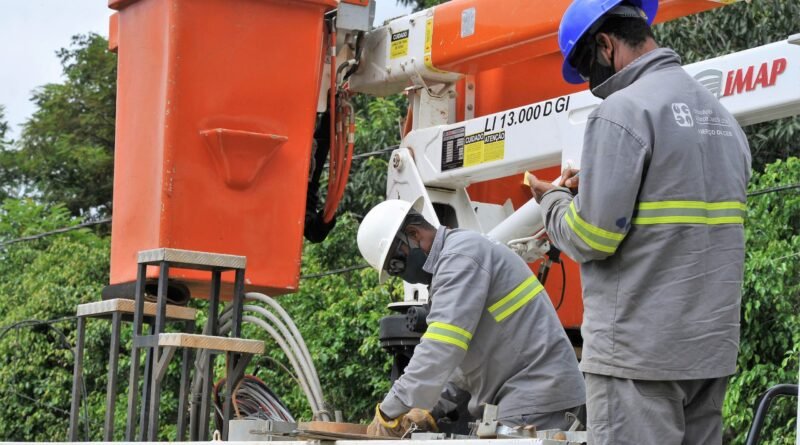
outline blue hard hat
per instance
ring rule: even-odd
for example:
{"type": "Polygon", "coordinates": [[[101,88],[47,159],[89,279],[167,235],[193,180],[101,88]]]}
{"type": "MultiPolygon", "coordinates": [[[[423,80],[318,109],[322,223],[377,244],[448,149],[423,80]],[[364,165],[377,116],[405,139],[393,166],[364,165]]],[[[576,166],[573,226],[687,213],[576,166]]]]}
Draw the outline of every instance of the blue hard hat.
{"type": "Polygon", "coordinates": [[[583,83],[584,79],[580,76],[576,68],[569,63],[570,56],[580,40],[600,18],[625,1],[626,3],[641,9],[648,24],[652,24],[658,9],[658,0],[575,0],[564,13],[559,28],[558,36],[559,46],[563,56],[562,76],[567,82],[575,84],[583,83]]]}

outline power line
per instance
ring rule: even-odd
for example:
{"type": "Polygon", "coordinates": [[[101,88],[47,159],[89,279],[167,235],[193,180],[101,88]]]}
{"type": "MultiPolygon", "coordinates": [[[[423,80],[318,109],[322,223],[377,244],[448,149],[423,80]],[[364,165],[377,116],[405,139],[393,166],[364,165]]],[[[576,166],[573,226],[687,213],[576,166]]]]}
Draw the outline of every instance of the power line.
{"type": "Polygon", "coordinates": [[[768,193],[778,192],[795,189],[800,189],[800,183],[796,183],[794,184],[790,184],[772,187],[759,190],[751,192],[747,194],[748,197],[761,195],[768,193]]]}
{"type": "MultiPolygon", "coordinates": [[[[112,218],[107,218],[100,220],[87,222],[72,226],[57,229],[33,235],[0,242],[0,248],[8,246],[13,244],[41,239],[50,236],[69,232],[93,226],[107,224],[112,222],[112,218]]],[[[766,188],[747,193],[748,197],[758,196],[769,193],[783,192],[791,190],[800,189],[800,183],[795,183],[766,188]]],[[[399,146],[392,146],[384,149],[354,156],[353,160],[388,152],[397,149],[399,146]]],[[[300,278],[318,278],[317,274],[302,276],[300,278]]],[[[351,271],[351,268],[346,268],[341,271],[346,272],[351,271]]],[[[364,268],[368,266],[360,266],[357,268],[364,268]]]]}
{"type": "Polygon", "coordinates": [[[356,155],[353,156],[353,160],[355,160],[368,157],[386,153],[393,151],[399,148],[399,145],[394,145],[380,150],[364,153],[356,155]]]}
{"type": "Polygon", "coordinates": [[[4,247],[16,243],[36,240],[44,238],[52,235],[65,233],[93,226],[110,223],[112,219],[110,218],[106,218],[101,220],[87,222],[72,226],[61,228],[46,232],[44,232],[34,235],[13,239],[8,241],[0,242],[0,247],[4,247]]]}
{"type": "Polygon", "coordinates": [[[303,279],[315,279],[349,272],[364,269],[371,266],[365,264],[338,269],[337,269],[319,273],[303,275],[299,278],[303,279]]]}

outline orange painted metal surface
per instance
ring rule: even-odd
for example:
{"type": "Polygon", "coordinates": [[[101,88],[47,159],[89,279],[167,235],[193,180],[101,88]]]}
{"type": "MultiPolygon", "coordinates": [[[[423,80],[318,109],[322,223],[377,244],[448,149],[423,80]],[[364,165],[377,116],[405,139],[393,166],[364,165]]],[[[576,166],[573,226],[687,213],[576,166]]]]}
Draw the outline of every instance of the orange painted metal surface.
{"type": "MultiPolygon", "coordinates": [[[[557,35],[560,19],[572,0],[459,0],[445,3],[435,7],[432,52],[431,56],[434,67],[448,71],[473,74],[491,69],[558,52],[557,35]],[[474,8],[475,25],[473,34],[462,37],[462,13],[470,8],[474,8]]],[[[704,0],[661,0],[656,22],[661,22],[722,6],[719,2],[704,0]]]]}
{"type": "Polygon", "coordinates": [[[119,13],[113,13],[109,18],[109,31],[108,48],[110,52],[116,53],[118,49],[118,43],[119,21],[119,13]]]}
{"type": "MultiPolygon", "coordinates": [[[[324,30],[323,13],[336,5],[336,0],[111,0],[108,6],[119,11],[117,40],[119,45],[114,202],[114,224],[112,230],[111,283],[135,281],[137,251],[165,247],[247,256],[246,288],[277,294],[298,289],[307,182],[318,92],[322,67],[324,30]]],[[[179,270],[169,275],[186,282],[194,292],[207,288],[208,274],[179,270]]],[[[223,292],[230,291],[230,277],[224,276],[223,292]]]]}
{"type": "MultiPolygon", "coordinates": [[[[474,74],[475,88],[475,116],[478,117],[580,91],[588,86],[567,84],[561,77],[562,58],[557,46],[556,37],[561,15],[572,0],[457,0],[435,7],[433,60],[435,67],[453,71],[474,74]],[[467,38],[460,38],[461,12],[471,7],[476,7],[475,35],[467,38]]],[[[532,197],[530,190],[522,185],[522,175],[517,175],[471,185],[468,190],[471,199],[480,202],[502,204],[509,198],[517,209],[532,197]]],[[[565,297],[558,311],[559,318],[566,328],[577,329],[581,326],[583,311],[579,265],[562,255],[567,277],[565,297]]],[[[714,8],[722,4],[706,1],[684,0],[661,0],[656,22],[662,22],[714,8]]],[[[554,304],[558,305],[562,287],[560,266],[554,264],[545,287],[554,304]]],[[[560,175],[558,166],[534,172],[540,178],[552,180],[560,175]]],[[[463,81],[456,86],[459,93],[457,120],[463,120],[463,81]]],[[[540,260],[530,266],[535,273],[539,268],[540,260]]],[[[535,141],[531,141],[531,150],[535,149],[535,141]]]]}

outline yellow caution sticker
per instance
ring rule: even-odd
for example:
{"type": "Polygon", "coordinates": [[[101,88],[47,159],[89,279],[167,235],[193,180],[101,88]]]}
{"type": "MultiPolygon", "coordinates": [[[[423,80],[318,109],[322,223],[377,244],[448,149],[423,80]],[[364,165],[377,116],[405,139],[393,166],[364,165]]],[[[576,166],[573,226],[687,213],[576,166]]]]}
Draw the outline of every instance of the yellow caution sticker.
{"type": "Polygon", "coordinates": [[[483,143],[484,133],[480,132],[472,135],[467,135],[464,140],[464,167],[466,167],[481,164],[484,158],[484,141],[483,143]]]}
{"type": "Polygon", "coordinates": [[[408,48],[409,30],[404,30],[399,32],[391,34],[390,53],[390,58],[395,59],[408,56],[408,48]]]}
{"type": "Polygon", "coordinates": [[[484,147],[483,162],[489,162],[504,159],[505,131],[501,129],[501,131],[494,133],[484,135],[484,147]]]}
{"type": "Polygon", "coordinates": [[[482,132],[464,136],[464,154],[463,167],[473,166],[489,162],[500,160],[504,159],[505,137],[505,130],[492,133],[488,133],[482,132]]]}

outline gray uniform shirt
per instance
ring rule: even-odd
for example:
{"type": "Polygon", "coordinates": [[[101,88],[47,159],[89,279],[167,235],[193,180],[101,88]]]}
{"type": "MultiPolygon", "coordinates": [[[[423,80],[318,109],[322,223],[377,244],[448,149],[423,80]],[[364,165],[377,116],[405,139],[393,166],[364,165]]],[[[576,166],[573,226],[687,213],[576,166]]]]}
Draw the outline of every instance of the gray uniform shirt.
{"type": "Polygon", "coordinates": [[[461,371],[458,386],[470,393],[470,412],[478,417],[484,403],[498,404],[500,418],[524,414],[552,412],[580,405],[585,402],[585,388],[574,352],[548,296],[525,262],[505,246],[493,242],[478,233],[466,230],[439,228],[424,268],[434,276],[430,287],[431,310],[427,319],[428,327],[403,374],[395,383],[381,405],[381,410],[389,416],[396,417],[412,408],[432,409],[457,367],[461,371]]]}
{"type": "Polygon", "coordinates": [[[584,306],[582,371],[630,379],[675,380],[723,377],[734,373],[739,339],[739,321],[744,252],[743,221],[751,158],[746,138],[736,121],[717,99],[683,70],[677,53],[664,47],[645,54],[599,86],[593,91],[606,100],[587,119],[578,196],[572,197],[568,190],[559,188],[546,193],[542,199],[546,228],[553,243],[581,265],[584,306]]]}

